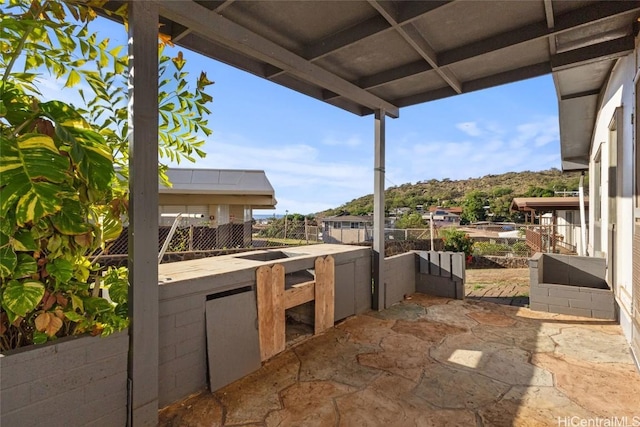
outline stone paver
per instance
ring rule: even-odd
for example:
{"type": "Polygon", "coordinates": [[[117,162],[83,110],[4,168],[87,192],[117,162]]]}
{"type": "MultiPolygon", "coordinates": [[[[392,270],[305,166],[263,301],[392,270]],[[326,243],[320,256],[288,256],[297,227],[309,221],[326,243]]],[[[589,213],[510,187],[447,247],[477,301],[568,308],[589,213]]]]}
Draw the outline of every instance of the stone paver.
{"type": "Polygon", "coordinates": [[[214,393],[204,392],[160,410],[160,426],[408,426],[555,426],[607,417],[640,417],[640,376],[617,324],[578,317],[533,312],[528,309],[495,304],[485,301],[458,301],[415,294],[387,310],[353,317],[320,335],[294,345],[265,363],[260,370],[214,393]]]}

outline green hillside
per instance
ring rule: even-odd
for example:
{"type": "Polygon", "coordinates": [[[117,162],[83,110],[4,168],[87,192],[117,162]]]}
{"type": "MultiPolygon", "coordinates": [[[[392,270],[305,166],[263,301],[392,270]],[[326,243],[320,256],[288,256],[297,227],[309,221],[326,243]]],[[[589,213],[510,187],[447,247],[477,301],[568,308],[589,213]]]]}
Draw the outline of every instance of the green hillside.
{"type": "MultiPolygon", "coordinates": [[[[507,210],[513,197],[543,197],[554,196],[556,191],[577,191],[579,186],[580,172],[563,172],[554,168],[549,170],[534,172],[512,172],[462,180],[449,180],[451,179],[420,181],[414,184],[409,183],[388,188],[385,192],[386,211],[406,207],[413,209],[422,204],[425,210],[430,206],[440,206],[444,207],[463,206],[468,211],[478,204],[492,207],[490,212],[494,212],[494,220],[518,220],[507,210]]],[[[333,215],[345,212],[355,215],[364,215],[373,212],[373,195],[369,194],[346,203],[338,207],[319,213],[320,216],[333,215]]],[[[588,181],[585,176],[585,188],[588,188],[588,181]]]]}

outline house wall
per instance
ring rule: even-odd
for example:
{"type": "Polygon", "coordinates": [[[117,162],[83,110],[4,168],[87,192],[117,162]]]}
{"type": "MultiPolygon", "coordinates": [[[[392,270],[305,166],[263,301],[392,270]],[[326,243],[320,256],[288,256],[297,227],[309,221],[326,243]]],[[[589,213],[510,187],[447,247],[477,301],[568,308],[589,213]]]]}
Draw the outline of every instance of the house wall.
{"type": "Polygon", "coordinates": [[[634,89],[634,79],[638,70],[636,59],[637,47],[636,52],[620,59],[614,68],[603,96],[593,134],[590,164],[590,175],[594,177],[596,165],[596,157],[599,149],[602,168],[601,189],[596,188],[596,180],[590,180],[590,196],[589,216],[595,219],[596,205],[599,203],[602,214],[602,222],[599,227],[591,221],[588,250],[590,256],[606,256],[612,248],[614,252],[612,263],[608,267],[614,273],[612,287],[619,307],[620,323],[626,338],[631,342],[632,336],[632,261],[633,215],[634,151],[632,118],[635,114],[634,89]],[[609,148],[611,134],[610,125],[618,107],[623,107],[622,113],[616,124],[618,143],[622,147],[618,161],[618,168],[621,168],[615,218],[609,218],[609,197],[614,195],[609,195],[609,174],[608,167],[610,163],[609,148]],[[609,242],[615,236],[608,232],[608,225],[611,219],[616,223],[615,242],[609,242]],[[598,190],[602,197],[597,201],[598,190]],[[600,247],[601,255],[596,249],[600,247]]]}
{"type": "Polygon", "coordinates": [[[326,243],[338,243],[347,244],[363,242],[367,240],[371,235],[371,229],[362,229],[340,228],[339,229],[333,228],[329,228],[329,230],[323,232],[323,241],[326,243]]]}

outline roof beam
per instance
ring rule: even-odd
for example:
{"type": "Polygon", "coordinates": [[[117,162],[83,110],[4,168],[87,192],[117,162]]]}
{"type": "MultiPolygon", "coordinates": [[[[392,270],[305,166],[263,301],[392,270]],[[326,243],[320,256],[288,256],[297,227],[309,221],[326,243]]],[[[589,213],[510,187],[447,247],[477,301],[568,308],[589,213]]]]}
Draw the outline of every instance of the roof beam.
{"type": "Polygon", "coordinates": [[[394,8],[392,4],[381,3],[376,0],[368,0],[371,5],[389,22],[394,29],[440,76],[445,82],[455,90],[458,94],[462,92],[462,86],[460,82],[451,71],[439,68],[436,52],[432,48],[416,27],[411,22],[404,26],[400,25],[398,17],[398,10],[394,8]]]}
{"type": "Polygon", "coordinates": [[[408,1],[398,2],[397,22],[401,24],[409,22],[420,18],[433,10],[439,8],[448,4],[453,3],[454,0],[437,1],[436,0],[426,1],[419,1],[412,0],[408,1]]]}
{"type": "Polygon", "coordinates": [[[633,51],[635,46],[635,39],[633,35],[623,37],[588,46],[557,54],[551,57],[552,71],[558,71],[598,61],[615,59],[625,55],[633,51]]]}
{"type": "MultiPolygon", "coordinates": [[[[551,72],[551,66],[549,62],[542,62],[544,63],[535,64],[473,80],[463,83],[463,93],[471,92],[496,86],[503,84],[510,83],[547,74],[551,72]]],[[[403,107],[444,98],[456,95],[452,88],[448,87],[441,88],[393,100],[392,102],[400,107],[403,107]]]]}
{"type": "Polygon", "coordinates": [[[507,31],[469,44],[440,53],[438,59],[441,66],[456,63],[494,51],[519,44],[559,34],[590,24],[635,11],[640,11],[640,2],[634,1],[607,1],[590,4],[585,7],[564,14],[555,18],[555,27],[549,30],[547,21],[531,24],[511,31],[507,31]]]}
{"type": "MultiPolygon", "coordinates": [[[[546,18],[547,28],[551,30],[555,27],[555,19],[553,9],[552,0],[544,0],[543,4],[546,18]]],[[[548,39],[550,55],[555,55],[557,51],[557,46],[555,36],[551,35],[548,39]]]]}
{"type": "Polygon", "coordinates": [[[575,93],[560,96],[560,101],[591,96],[595,96],[599,95],[600,91],[599,87],[598,89],[594,89],[586,91],[575,93]]]}
{"type": "MultiPolygon", "coordinates": [[[[431,66],[423,60],[421,60],[410,63],[372,75],[364,77],[358,80],[356,84],[362,88],[368,90],[410,77],[414,76],[421,73],[433,70],[431,66]]],[[[326,99],[330,99],[340,96],[336,94],[331,94],[324,98],[326,99]]]]}
{"type": "Polygon", "coordinates": [[[391,29],[389,23],[379,15],[377,15],[362,22],[333,34],[305,48],[304,56],[310,60],[314,60],[319,59],[331,53],[338,51],[354,44],[363,39],[371,36],[391,29]]]}
{"type": "MultiPolygon", "coordinates": [[[[310,60],[315,60],[345,48],[361,40],[392,29],[387,20],[377,15],[353,26],[340,31],[314,43],[305,49],[305,57],[310,60]]],[[[397,23],[402,24],[418,19],[433,10],[453,2],[453,0],[435,1],[409,1],[403,2],[398,6],[398,10],[395,14],[397,23]]]]}
{"type": "MultiPolygon", "coordinates": [[[[599,2],[555,18],[553,12],[550,0],[545,0],[545,6],[546,22],[535,23],[513,31],[506,32],[438,54],[437,59],[438,66],[451,65],[496,50],[549,36],[550,50],[553,56],[556,52],[555,35],[589,24],[593,20],[598,21],[635,11],[640,11],[640,2],[627,1],[599,2]]],[[[408,73],[403,75],[400,67],[361,78],[358,85],[366,89],[379,86],[413,76],[408,73]],[[361,84],[370,81],[376,81],[375,85],[368,86],[361,84]],[[391,76],[387,82],[381,81],[381,77],[387,75],[391,76]]]]}
{"type": "Polygon", "coordinates": [[[433,67],[424,61],[420,60],[399,67],[361,78],[358,82],[358,86],[359,86],[365,89],[370,89],[395,81],[412,76],[416,74],[433,70],[433,67]]]}
{"type": "Polygon", "coordinates": [[[301,57],[271,41],[194,2],[169,2],[158,0],[153,1],[158,4],[162,15],[189,28],[194,32],[215,43],[220,44],[233,51],[239,52],[282,69],[298,78],[318,86],[332,91],[365,107],[373,109],[383,109],[390,117],[399,117],[398,107],[370,93],[301,57]]]}

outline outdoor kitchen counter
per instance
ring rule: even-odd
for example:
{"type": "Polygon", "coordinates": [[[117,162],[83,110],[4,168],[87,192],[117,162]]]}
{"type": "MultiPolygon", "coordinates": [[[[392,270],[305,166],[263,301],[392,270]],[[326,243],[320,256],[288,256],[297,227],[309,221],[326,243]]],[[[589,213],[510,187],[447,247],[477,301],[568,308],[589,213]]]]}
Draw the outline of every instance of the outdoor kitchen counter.
{"type": "Polygon", "coordinates": [[[336,261],[361,257],[361,252],[371,250],[365,247],[331,244],[317,244],[315,245],[302,246],[279,249],[270,249],[185,261],[163,264],[159,264],[159,285],[164,286],[194,279],[243,271],[249,271],[254,275],[257,268],[263,265],[281,264],[285,266],[287,273],[305,269],[313,268],[315,258],[322,256],[333,255],[336,261]],[[283,257],[264,261],[252,259],[246,259],[246,257],[258,257],[262,254],[266,256],[271,253],[281,253],[287,255],[283,257]]]}
{"type": "Polygon", "coordinates": [[[334,322],[369,310],[371,306],[371,249],[367,247],[329,244],[319,244],[291,248],[269,249],[159,265],[159,293],[160,351],[159,381],[160,407],[210,386],[215,389],[258,369],[269,348],[263,344],[260,348],[257,289],[258,268],[282,265],[286,273],[285,283],[314,280],[316,275],[309,274],[315,267],[316,259],[331,255],[334,262],[334,322]]]}

